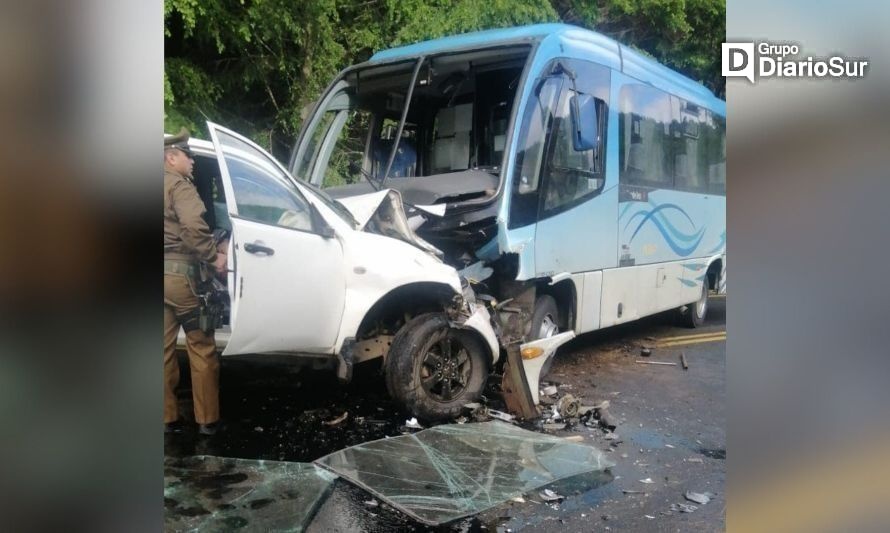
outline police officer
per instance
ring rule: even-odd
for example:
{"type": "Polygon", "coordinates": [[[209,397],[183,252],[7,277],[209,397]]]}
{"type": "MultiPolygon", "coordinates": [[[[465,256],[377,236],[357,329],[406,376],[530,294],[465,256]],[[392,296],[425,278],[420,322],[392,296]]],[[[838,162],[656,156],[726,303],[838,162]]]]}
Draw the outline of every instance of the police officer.
{"type": "Polygon", "coordinates": [[[212,330],[208,333],[199,328],[200,302],[196,291],[199,282],[201,262],[212,265],[220,274],[226,270],[226,253],[217,251],[210,229],[203,218],[205,207],[193,182],[192,173],[194,159],[188,145],[189,133],[184,127],[177,135],[165,138],[164,145],[164,409],[165,432],[181,432],[175,390],[179,381],[179,365],[174,353],[178,330],[182,327],[186,334],[186,343],[190,366],[195,418],[200,434],[211,435],[216,433],[219,423],[219,362],[212,330]]]}

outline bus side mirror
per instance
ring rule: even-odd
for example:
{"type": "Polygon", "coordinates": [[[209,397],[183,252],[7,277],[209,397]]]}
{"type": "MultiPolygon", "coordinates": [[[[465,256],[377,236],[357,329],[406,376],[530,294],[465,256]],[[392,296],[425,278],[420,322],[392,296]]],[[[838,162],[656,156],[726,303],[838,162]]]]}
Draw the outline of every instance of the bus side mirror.
{"type": "Polygon", "coordinates": [[[596,104],[594,97],[587,94],[576,94],[571,97],[570,105],[573,130],[573,146],[576,151],[585,151],[595,148],[597,144],[598,133],[597,129],[598,123],[596,104]]]}

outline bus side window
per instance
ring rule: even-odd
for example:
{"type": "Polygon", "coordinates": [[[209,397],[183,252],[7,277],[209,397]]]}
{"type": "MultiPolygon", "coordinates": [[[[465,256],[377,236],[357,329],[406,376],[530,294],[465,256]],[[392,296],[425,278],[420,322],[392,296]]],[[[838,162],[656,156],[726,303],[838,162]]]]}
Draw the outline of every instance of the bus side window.
{"type": "Polygon", "coordinates": [[[641,185],[657,188],[673,188],[670,133],[671,119],[671,105],[669,95],[657,89],[642,85],[633,84],[622,86],[619,97],[619,179],[621,183],[641,185]]]}
{"type": "Polygon", "coordinates": [[[704,129],[705,134],[704,163],[707,173],[709,186],[708,191],[713,194],[726,195],[726,154],[725,121],[723,117],[710,113],[708,127],[704,129]]]}
{"type": "Polygon", "coordinates": [[[674,133],[674,172],[675,188],[682,190],[705,192],[708,188],[708,176],[707,151],[711,135],[708,134],[708,123],[706,110],[686,101],[672,96],[675,120],[673,125],[674,133]]]}

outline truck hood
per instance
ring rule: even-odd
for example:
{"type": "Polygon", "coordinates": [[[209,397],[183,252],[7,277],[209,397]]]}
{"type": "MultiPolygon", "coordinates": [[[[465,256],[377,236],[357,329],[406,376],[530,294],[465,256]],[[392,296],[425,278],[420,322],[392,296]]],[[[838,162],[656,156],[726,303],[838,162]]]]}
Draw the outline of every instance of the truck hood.
{"type": "Polygon", "coordinates": [[[416,235],[409,224],[408,219],[400,193],[392,189],[384,189],[373,193],[341,198],[338,200],[352,215],[358,224],[356,229],[385,236],[404,241],[440,259],[444,256],[441,251],[416,235]]]}

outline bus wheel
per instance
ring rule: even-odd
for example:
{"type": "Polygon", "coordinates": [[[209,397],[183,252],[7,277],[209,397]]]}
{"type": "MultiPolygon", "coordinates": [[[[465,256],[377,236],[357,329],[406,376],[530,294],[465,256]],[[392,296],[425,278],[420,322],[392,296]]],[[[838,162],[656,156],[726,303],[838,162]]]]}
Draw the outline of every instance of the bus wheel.
{"type": "Polygon", "coordinates": [[[451,327],[444,313],[429,313],[417,316],[400,329],[395,336],[384,364],[386,383],[390,395],[404,406],[411,414],[425,421],[433,421],[459,416],[464,404],[475,401],[481,394],[489,373],[485,348],[479,338],[471,332],[451,327]]]}
{"type": "Polygon", "coordinates": [[[685,310],[681,314],[681,320],[684,325],[690,328],[696,328],[702,326],[707,312],[709,291],[707,278],[702,283],[702,292],[700,298],[695,302],[685,306],[685,310]]]}
{"type": "MultiPolygon", "coordinates": [[[[559,333],[558,322],[558,309],[555,299],[549,295],[542,295],[536,299],[531,321],[531,327],[529,333],[529,340],[537,340],[554,336],[559,333]]],[[[546,376],[549,371],[555,354],[547,360],[541,370],[540,376],[546,376]]]]}

